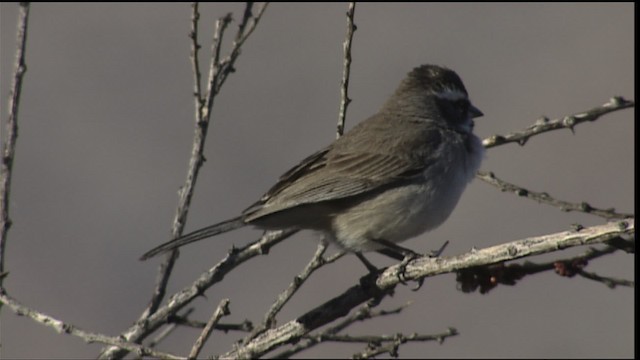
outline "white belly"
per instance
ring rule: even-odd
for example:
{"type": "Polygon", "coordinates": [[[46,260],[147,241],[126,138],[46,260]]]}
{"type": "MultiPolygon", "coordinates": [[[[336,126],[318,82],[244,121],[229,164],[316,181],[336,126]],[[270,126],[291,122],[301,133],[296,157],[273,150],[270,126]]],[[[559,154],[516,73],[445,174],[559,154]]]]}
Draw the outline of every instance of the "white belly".
{"type": "Polygon", "coordinates": [[[327,235],[344,248],[354,251],[367,251],[379,249],[381,246],[371,240],[380,240],[380,239],[397,243],[419,235],[440,225],[448,218],[457,204],[468,182],[472,180],[480,164],[484,149],[477,138],[472,147],[471,155],[464,150],[454,162],[460,166],[448,167],[447,172],[437,167],[430,167],[425,171],[423,181],[390,189],[353,207],[348,211],[335,217],[333,224],[333,233],[327,235]]]}

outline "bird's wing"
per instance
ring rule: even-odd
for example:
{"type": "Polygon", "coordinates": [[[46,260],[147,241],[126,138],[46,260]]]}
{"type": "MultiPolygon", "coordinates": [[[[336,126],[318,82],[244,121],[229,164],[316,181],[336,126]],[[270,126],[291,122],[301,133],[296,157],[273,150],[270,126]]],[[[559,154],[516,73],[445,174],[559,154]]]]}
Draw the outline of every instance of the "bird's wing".
{"type": "Polygon", "coordinates": [[[393,152],[383,153],[378,152],[356,153],[341,152],[336,153],[327,148],[307,158],[283,175],[277,184],[264,195],[261,200],[245,210],[244,214],[250,220],[305,204],[310,204],[341,199],[366,193],[392,183],[422,174],[433,161],[428,156],[394,155],[393,152]]]}

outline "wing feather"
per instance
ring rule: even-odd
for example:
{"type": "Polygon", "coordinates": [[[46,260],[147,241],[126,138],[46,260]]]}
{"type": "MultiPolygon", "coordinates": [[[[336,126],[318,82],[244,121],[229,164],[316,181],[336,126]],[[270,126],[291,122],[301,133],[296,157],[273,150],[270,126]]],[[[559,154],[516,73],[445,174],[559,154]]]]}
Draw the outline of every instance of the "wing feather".
{"type": "MultiPolygon", "coordinates": [[[[428,166],[432,164],[432,154],[397,152],[394,147],[416,149],[412,144],[400,143],[395,129],[382,125],[377,130],[379,136],[366,136],[378,142],[365,147],[365,152],[349,152],[350,147],[341,145],[340,140],[332,145],[306,158],[299,164],[283,174],[277,183],[258,201],[243,212],[246,221],[251,221],[264,216],[303,205],[342,199],[363,194],[387,185],[416,176],[421,176],[428,166]]],[[[441,140],[438,132],[423,128],[412,137],[411,142],[430,142],[432,150],[439,146],[441,140]]],[[[351,142],[364,142],[368,139],[351,138],[351,142]]]]}

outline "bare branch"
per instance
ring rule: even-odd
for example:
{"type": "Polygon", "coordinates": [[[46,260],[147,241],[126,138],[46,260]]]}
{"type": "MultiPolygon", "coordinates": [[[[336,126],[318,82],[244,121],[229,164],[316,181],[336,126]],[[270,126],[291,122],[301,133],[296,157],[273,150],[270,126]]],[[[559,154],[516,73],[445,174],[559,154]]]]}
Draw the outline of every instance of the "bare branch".
{"type": "MultiPolygon", "coordinates": [[[[254,16],[249,11],[249,17],[246,10],[245,15],[237,33],[230,52],[224,59],[220,60],[219,49],[214,49],[213,56],[216,67],[212,67],[210,70],[209,83],[207,91],[209,95],[206,103],[207,113],[210,113],[213,105],[213,99],[217,94],[226,80],[229,74],[235,71],[234,64],[241,51],[241,48],[244,43],[253,32],[258,24],[269,3],[264,3],[258,11],[258,14],[254,16]]],[[[226,17],[219,20],[223,21],[220,25],[225,28],[231,19],[229,14],[228,20],[226,17]]],[[[216,42],[214,38],[214,43],[216,42]]]]}
{"type": "Polygon", "coordinates": [[[252,332],[253,333],[242,341],[246,343],[253,339],[274,325],[275,317],[312,274],[318,269],[337,260],[346,254],[345,252],[340,252],[327,259],[326,260],[323,256],[328,246],[327,242],[323,241],[318,244],[317,249],[309,263],[305,267],[300,274],[296,276],[291,284],[278,297],[278,298],[268,311],[261,326],[252,332]]]}
{"type": "Polygon", "coordinates": [[[0,288],[0,303],[6,304],[10,308],[19,316],[27,316],[35,321],[51,328],[61,334],[68,334],[82,339],[88,343],[100,343],[115,346],[133,352],[140,357],[145,356],[151,356],[166,359],[186,359],[183,357],[177,356],[169,353],[157,351],[134,343],[124,341],[118,337],[111,337],[101,334],[88,332],[81,329],[74,325],[69,324],[21,304],[15,299],[8,295],[3,288],[0,288]]]}
{"type": "Polygon", "coordinates": [[[20,10],[17,28],[17,48],[11,93],[9,104],[9,113],[6,128],[7,130],[6,139],[1,139],[4,144],[2,151],[2,160],[0,166],[0,287],[6,274],[5,265],[5,251],[9,228],[11,227],[11,220],[9,216],[11,181],[13,164],[15,157],[16,145],[18,133],[18,116],[23,80],[25,74],[27,70],[26,61],[26,46],[30,4],[27,2],[20,2],[20,10]]]}
{"type": "Polygon", "coordinates": [[[588,279],[603,283],[603,284],[612,289],[614,289],[616,286],[635,287],[635,282],[630,280],[613,278],[611,277],[607,277],[601,276],[595,273],[588,272],[583,270],[578,271],[578,275],[588,279]]]}
{"type": "MultiPolygon", "coordinates": [[[[233,331],[248,332],[253,330],[253,325],[250,320],[246,320],[241,323],[219,323],[215,325],[215,330],[226,332],[233,331]]],[[[167,321],[172,324],[195,328],[204,328],[206,325],[206,323],[201,321],[193,320],[186,318],[183,316],[170,316],[167,321]]]]}
{"type": "MultiPolygon", "coordinates": [[[[456,274],[456,280],[458,284],[458,289],[466,293],[475,292],[477,289],[482,295],[487,293],[500,284],[512,286],[527,276],[537,274],[548,271],[553,271],[557,274],[563,277],[573,277],[577,274],[580,274],[587,265],[589,261],[610,254],[622,249],[612,246],[609,240],[606,247],[602,249],[591,247],[583,254],[569,258],[539,263],[527,261],[521,264],[515,263],[505,264],[504,262],[480,267],[472,267],[460,270],[456,274]]],[[[628,286],[631,282],[624,280],[618,280],[619,285],[623,285],[628,286]]],[[[607,285],[606,280],[603,281],[607,285]]],[[[591,280],[598,280],[594,278],[591,280]]]]}
{"type": "Polygon", "coordinates": [[[229,299],[223,299],[219,304],[196,341],[193,346],[188,357],[189,359],[193,359],[197,358],[200,352],[206,341],[209,337],[215,326],[223,316],[229,315],[229,299]]]}
{"type": "Polygon", "coordinates": [[[199,61],[199,50],[202,48],[198,41],[199,32],[198,27],[200,17],[199,8],[199,3],[195,1],[192,5],[191,30],[189,34],[191,41],[191,52],[190,56],[192,65],[194,88],[194,103],[195,107],[194,112],[196,117],[196,121],[202,121],[203,113],[204,101],[201,88],[201,73],[199,61]]]}
{"type": "MultiPolygon", "coordinates": [[[[172,238],[178,237],[183,231],[199,171],[204,162],[204,146],[207,133],[210,110],[204,117],[203,110],[203,101],[200,86],[200,70],[197,56],[199,45],[197,41],[199,13],[198,4],[194,3],[192,7],[192,29],[190,34],[192,48],[191,53],[194,75],[195,114],[196,120],[194,139],[185,185],[179,191],[179,200],[172,226],[172,238]]],[[[158,268],[158,273],[155,287],[149,304],[140,317],[139,321],[147,318],[156,311],[165,295],[167,284],[178,256],[178,251],[169,252],[158,268]]],[[[217,27],[216,35],[225,28],[217,27]]],[[[221,44],[214,41],[214,47],[218,46],[218,52],[221,44]]],[[[230,13],[226,16],[230,18],[230,13]]]]}
{"type": "Polygon", "coordinates": [[[573,132],[574,127],[579,124],[589,121],[594,121],[606,114],[628,108],[634,107],[635,103],[620,97],[613,97],[610,101],[600,106],[587,111],[551,120],[545,117],[543,117],[534,124],[523,130],[504,135],[494,135],[483,140],[483,144],[486,148],[490,148],[501,145],[514,142],[522,146],[532,137],[550,131],[568,128],[573,132]]]}
{"type": "Polygon", "coordinates": [[[607,219],[622,219],[634,217],[634,214],[616,213],[614,209],[600,209],[592,206],[586,202],[574,203],[556,199],[545,192],[537,192],[526,189],[505,181],[495,176],[493,172],[488,172],[478,171],[475,177],[497,188],[504,192],[511,192],[519,196],[528,198],[536,201],[539,203],[545,204],[560,208],[563,211],[568,212],[575,211],[582,212],[598,216],[607,219]]]}
{"type": "Polygon", "coordinates": [[[281,293],[276,301],[267,312],[261,326],[255,329],[243,342],[247,342],[254,338],[269,328],[273,326],[276,316],[284,306],[291,298],[315,270],[322,266],[324,262],[323,256],[328,246],[328,245],[325,241],[319,243],[315,253],[312,258],[299,275],[295,276],[293,282],[288,286],[286,290],[281,293]]]}
{"type": "Polygon", "coordinates": [[[346,119],[347,106],[353,101],[348,97],[348,90],[350,75],[350,68],[352,60],[351,50],[353,35],[357,27],[355,26],[354,21],[355,2],[350,2],[347,13],[347,32],[345,40],[343,44],[344,57],[342,78],[341,83],[341,99],[338,123],[337,128],[337,138],[341,137],[344,132],[344,128],[346,119]]]}
{"type": "MultiPolygon", "coordinates": [[[[202,274],[194,282],[170,297],[168,303],[161,307],[153,314],[144,320],[136,322],[133,326],[123,332],[121,336],[131,342],[139,342],[165,324],[170,317],[183,308],[213,285],[223,280],[226,275],[240,265],[254,257],[268,253],[269,249],[297,232],[297,230],[289,230],[285,231],[266,231],[262,238],[239,249],[232,249],[227,256],[217,264],[202,274]]],[[[115,348],[107,350],[100,355],[101,358],[111,358],[124,356],[126,352],[115,348]]]]}
{"type": "Polygon", "coordinates": [[[250,342],[234,349],[221,356],[223,358],[240,358],[259,357],[280,345],[298,340],[311,331],[347,314],[351,309],[371,299],[381,299],[394,289],[396,285],[406,280],[418,280],[426,277],[453,272],[469,267],[493,264],[529,256],[537,255],[577,246],[589,245],[606,242],[618,237],[635,236],[634,218],[626,220],[591,227],[523,239],[479,250],[474,250],[458,256],[434,258],[422,257],[405,264],[398,264],[388,268],[380,274],[370,274],[360,279],[359,283],[338,296],[298,318],[276,328],[267,331],[250,342]]]}
{"type": "MultiPolygon", "coordinates": [[[[233,71],[233,66],[240,53],[241,46],[251,34],[257,25],[266,8],[267,4],[263,5],[256,16],[246,16],[251,13],[250,9],[245,10],[245,16],[237,34],[230,53],[225,59],[220,60],[221,49],[224,32],[231,20],[231,13],[217,20],[212,47],[212,55],[206,99],[202,98],[199,81],[200,73],[197,57],[197,51],[199,47],[197,33],[199,16],[198,5],[194,4],[192,8],[191,53],[194,75],[194,89],[196,100],[196,122],[194,140],[185,184],[178,193],[180,197],[172,227],[172,237],[176,239],[182,232],[186,221],[198,174],[205,160],[204,149],[207,132],[210,122],[215,97],[219,92],[228,75],[233,71]]],[[[159,267],[155,289],[149,304],[140,317],[136,324],[145,324],[157,310],[166,292],[167,283],[178,256],[178,251],[171,251],[159,267]]],[[[150,333],[143,326],[135,325],[122,335],[125,339],[135,342],[140,341],[150,333]]],[[[101,358],[108,358],[123,356],[124,352],[114,347],[102,351],[101,358]]],[[[175,311],[184,306],[191,299],[181,305],[175,311]]],[[[205,289],[198,289],[198,294],[205,289]]],[[[274,236],[282,235],[281,231],[274,236]]],[[[246,4],[250,8],[252,4],[246,4]]]]}
{"type": "MultiPolygon", "coordinates": [[[[572,247],[604,243],[619,237],[635,236],[635,219],[631,218],[620,221],[616,221],[601,225],[574,229],[562,232],[527,238],[479,250],[473,250],[466,254],[448,258],[419,258],[407,266],[404,276],[407,280],[415,280],[419,278],[431,276],[474,266],[482,266],[551,252],[572,247]]],[[[392,269],[400,270],[397,265],[391,267],[381,275],[377,282],[378,286],[394,282],[392,269]]]]}
{"type": "Polygon", "coordinates": [[[409,342],[416,342],[437,341],[442,344],[446,338],[459,335],[458,331],[454,328],[450,327],[447,331],[439,334],[429,335],[424,335],[415,333],[407,336],[400,333],[392,336],[387,335],[371,336],[357,336],[337,335],[325,337],[324,341],[345,342],[364,342],[368,343],[368,347],[363,351],[352,356],[353,359],[368,359],[383,354],[388,353],[393,357],[397,357],[399,347],[403,344],[409,342]]]}
{"type": "MultiPolygon", "coordinates": [[[[148,347],[153,348],[173,332],[177,328],[179,324],[176,322],[174,322],[165,327],[162,332],[161,332],[149,342],[148,347]]],[[[182,318],[187,318],[196,308],[189,308],[183,314],[179,316],[182,318]]],[[[204,323],[203,325],[202,327],[204,327],[204,323]]]]}
{"type": "Polygon", "coordinates": [[[369,304],[365,304],[338,323],[325,329],[319,333],[304,336],[304,339],[294,346],[284,351],[273,356],[274,359],[289,358],[294,355],[321,343],[322,338],[326,335],[334,335],[354,324],[354,323],[378,317],[392,315],[396,315],[400,313],[410,305],[410,302],[393,309],[387,310],[379,310],[373,311],[369,304]]]}

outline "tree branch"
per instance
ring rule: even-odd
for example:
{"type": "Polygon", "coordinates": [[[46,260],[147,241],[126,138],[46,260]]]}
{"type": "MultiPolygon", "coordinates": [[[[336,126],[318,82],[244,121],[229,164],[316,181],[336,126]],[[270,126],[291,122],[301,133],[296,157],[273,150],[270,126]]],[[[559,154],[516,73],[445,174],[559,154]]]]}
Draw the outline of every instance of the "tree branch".
{"type": "Polygon", "coordinates": [[[145,356],[151,356],[166,359],[184,359],[186,358],[164,352],[157,351],[131,342],[124,341],[119,337],[111,337],[101,334],[89,332],[81,329],[71,324],[59,320],[23,305],[7,294],[3,288],[0,288],[0,303],[5,304],[15,312],[18,316],[27,316],[35,321],[53,329],[60,334],[68,334],[82,339],[88,343],[101,343],[118,347],[133,352],[140,357],[145,356]]]}
{"type": "MultiPolygon", "coordinates": [[[[229,74],[234,71],[233,67],[243,44],[256,27],[267,5],[262,6],[257,16],[248,16],[251,12],[252,3],[247,3],[243,20],[236,35],[230,54],[224,59],[220,61],[220,55],[223,35],[231,19],[231,13],[217,20],[212,45],[212,56],[209,73],[209,81],[205,98],[202,98],[199,81],[200,73],[197,57],[199,46],[198,41],[198,27],[199,13],[197,4],[192,5],[191,35],[191,53],[194,76],[195,115],[196,121],[194,139],[186,181],[179,193],[180,198],[172,226],[172,237],[176,238],[181,234],[184,228],[199,172],[205,160],[204,153],[205,142],[210,122],[215,98],[229,74]],[[252,19],[251,25],[246,23],[252,19]]],[[[153,294],[149,304],[140,317],[137,323],[145,323],[150,316],[156,312],[166,292],[166,286],[178,256],[178,250],[169,253],[159,267],[158,276],[153,294]]],[[[124,352],[120,351],[114,346],[102,352],[101,357],[107,358],[123,356],[124,352]]],[[[145,333],[139,329],[133,333],[129,331],[123,334],[124,338],[130,341],[136,342],[142,340],[139,336],[145,333]]]]}
{"type": "Polygon", "coordinates": [[[323,330],[319,333],[315,334],[305,335],[303,340],[302,340],[294,346],[273,356],[274,359],[290,358],[291,356],[306,350],[321,343],[321,339],[326,335],[334,335],[354,324],[354,323],[378,317],[393,315],[397,315],[410,305],[409,301],[408,303],[393,309],[387,310],[373,310],[371,304],[366,304],[360,307],[358,310],[353,312],[336,324],[323,330]]]}
{"type": "Polygon", "coordinates": [[[422,257],[405,264],[398,264],[388,268],[380,274],[370,274],[360,279],[360,284],[352,287],[340,295],[296,319],[264,333],[250,342],[225,353],[221,358],[251,358],[260,357],[280,345],[296,341],[311,331],[347,314],[351,309],[371,299],[380,299],[392,291],[397,284],[407,280],[418,280],[426,277],[453,272],[470,267],[488,265],[530,256],[542,254],[572,247],[606,242],[615,238],[635,235],[634,219],[627,220],[591,227],[523,239],[479,250],[474,250],[458,256],[436,258],[422,257]]]}
{"type": "Polygon", "coordinates": [[[341,99],[337,129],[337,138],[341,137],[344,132],[347,108],[352,100],[348,95],[348,90],[350,75],[350,68],[352,60],[351,50],[353,35],[357,28],[354,23],[355,2],[350,2],[347,13],[347,32],[345,40],[343,44],[344,57],[343,66],[343,71],[341,83],[341,99]]]}
{"type": "Polygon", "coordinates": [[[15,157],[17,137],[18,135],[18,114],[24,76],[27,70],[26,61],[26,46],[30,5],[28,2],[20,2],[20,11],[18,19],[17,32],[17,49],[14,67],[13,81],[9,103],[9,112],[6,127],[7,131],[6,135],[6,139],[2,138],[4,145],[2,151],[2,160],[0,164],[0,286],[2,286],[3,280],[6,275],[5,264],[5,252],[9,229],[11,226],[11,220],[9,216],[10,201],[9,201],[11,186],[13,164],[15,157]]]}
{"type": "MultiPolygon", "coordinates": [[[[223,280],[226,275],[240,265],[254,257],[268,253],[270,248],[297,232],[297,230],[288,230],[286,231],[271,231],[264,234],[262,238],[239,249],[232,249],[223,260],[202,274],[194,282],[170,297],[169,301],[163,306],[158,308],[156,312],[145,319],[136,323],[120,335],[131,342],[140,342],[167,322],[169,318],[175,314],[215,284],[223,280]]],[[[126,351],[113,348],[105,351],[99,356],[102,358],[112,358],[126,356],[126,351]]]]}
{"type": "Polygon", "coordinates": [[[394,358],[398,358],[398,350],[401,345],[410,342],[419,342],[436,341],[439,343],[444,343],[445,339],[459,334],[456,329],[450,327],[446,331],[439,334],[426,335],[414,333],[409,335],[404,335],[400,333],[393,335],[355,336],[334,335],[323,339],[324,341],[345,342],[364,342],[368,343],[367,349],[353,355],[352,359],[369,359],[379,355],[387,353],[394,358]]]}
{"type": "MultiPolygon", "coordinates": [[[[525,277],[529,275],[533,275],[548,271],[553,271],[560,276],[565,277],[573,277],[577,274],[581,274],[589,261],[613,253],[621,249],[611,246],[611,241],[607,241],[607,246],[603,249],[589,248],[584,254],[569,258],[539,263],[527,261],[521,264],[517,263],[506,264],[503,262],[487,266],[476,267],[472,267],[460,270],[456,274],[456,280],[458,284],[458,289],[466,293],[470,293],[478,290],[482,295],[487,293],[500,284],[512,286],[525,277]]],[[[615,279],[615,285],[633,286],[633,282],[615,279]]],[[[605,278],[601,278],[603,283],[611,287],[605,278]]],[[[591,280],[601,281],[595,277],[591,280]]]]}
{"type": "Polygon", "coordinates": [[[252,332],[243,342],[247,342],[263,332],[274,324],[275,318],[278,313],[297,291],[304,282],[315,270],[321,266],[324,261],[323,256],[328,246],[328,245],[325,241],[319,243],[315,253],[312,258],[299,275],[295,276],[293,282],[278,297],[267,312],[261,325],[252,332]]]}
{"type": "Polygon", "coordinates": [[[478,171],[475,177],[499,189],[504,192],[511,192],[519,196],[528,198],[539,203],[550,205],[558,208],[563,211],[567,212],[576,211],[594,215],[610,220],[615,219],[622,219],[634,217],[634,214],[620,213],[616,213],[614,208],[606,209],[600,209],[592,206],[586,202],[574,203],[556,199],[545,192],[537,192],[526,189],[505,181],[495,176],[493,172],[478,171]]]}
{"type": "Polygon", "coordinates": [[[523,130],[514,132],[506,135],[494,135],[483,140],[483,144],[487,149],[497,146],[515,142],[522,146],[532,137],[550,131],[568,128],[573,132],[576,125],[589,121],[594,121],[606,114],[635,106],[635,102],[627,100],[622,97],[613,97],[606,103],[601,106],[579,113],[551,120],[546,117],[543,117],[527,128],[523,130]]]}
{"type": "Polygon", "coordinates": [[[229,299],[223,299],[219,304],[196,341],[193,346],[187,359],[196,359],[205,343],[209,337],[215,326],[223,316],[229,315],[229,299]]]}

